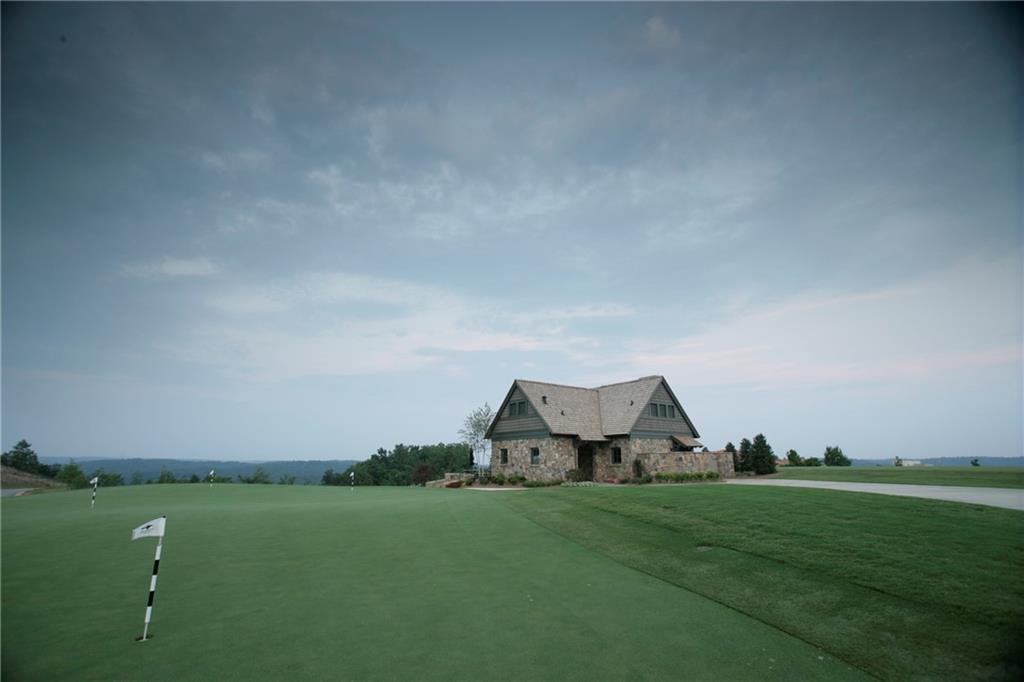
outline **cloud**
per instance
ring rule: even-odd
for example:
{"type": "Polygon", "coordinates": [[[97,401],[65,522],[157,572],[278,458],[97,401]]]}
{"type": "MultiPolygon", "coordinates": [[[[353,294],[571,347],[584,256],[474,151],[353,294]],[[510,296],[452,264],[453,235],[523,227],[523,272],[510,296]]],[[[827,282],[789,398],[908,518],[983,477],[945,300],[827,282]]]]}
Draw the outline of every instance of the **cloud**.
{"type": "Polygon", "coordinates": [[[654,50],[662,51],[674,49],[680,45],[682,41],[682,37],[678,29],[666,22],[663,18],[656,16],[650,18],[645,22],[642,33],[645,45],[654,50]]]}
{"type": "Polygon", "coordinates": [[[379,176],[363,179],[334,165],[312,170],[307,174],[308,182],[322,189],[325,202],[337,216],[351,221],[372,219],[390,224],[404,225],[412,234],[434,240],[448,240],[479,230],[496,228],[509,230],[530,229],[543,225],[545,220],[581,203],[596,188],[595,180],[571,176],[554,179],[525,173],[502,182],[467,175],[451,163],[441,162],[412,175],[398,176],[379,176]]]}
{"type": "Polygon", "coordinates": [[[124,275],[132,277],[147,278],[198,277],[208,277],[221,273],[221,267],[206,257],[187,259],[165,257],[158,260],[121,265],[121,270],[124,275]]]}
{"type": "Polygon", "coordinates": [[[807,293],[773,304],[755,303],[701,332],[673,342],[654,338],[636,339],[624,365],[634,373],[672,373],[691,385],[748,385],[779,388],[934,380],[985,367],[1021,364],[1020,315],[997,318],[999,311],[1020,310],[1019,271],[1012,258],[988,262],[970,262],[892,287],[851,293],[807,293]]]}
{"type": "Polygon", "coordinates": [[[459,293],[442,287],[394,278],[386,278],[344,271],[310,272],[272,282],[226,288],[208,295],[205,302],[216,315],[206,317],[173,342],[161,342],[158,348],[188,361],[214,366],[228,374],[264,380],[276,380],[310,376],[346,376],[409,371],[435,365],[458,367],[452,354],[490,352],[554,352],[566,355],[595,347],[598,341],[575,330],[574,325],[583,321],[633,315],[633,309],[613,303],[542,308],[517,308],[503,301],[459,293]]]}
{"type": "Polygon", "coordinates": [[[221,173],[229,173],[251,171],[264,171],[270,169],[272,165],[272,157],[265,152],[254,149],[242,149],[226,152],[201,151],[197,155],[197,159],[202,166],[221,173]]]}

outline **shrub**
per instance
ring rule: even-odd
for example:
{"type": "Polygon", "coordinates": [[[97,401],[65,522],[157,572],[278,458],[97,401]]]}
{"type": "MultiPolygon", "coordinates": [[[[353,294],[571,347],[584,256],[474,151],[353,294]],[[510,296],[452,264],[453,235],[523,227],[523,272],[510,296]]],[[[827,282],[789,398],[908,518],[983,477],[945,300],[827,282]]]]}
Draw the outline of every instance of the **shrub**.
{"type": "Polygon", "coordinates": [[[582,481],[567,481],[560,484],[564,487],[595,487],[599,485],[596,482],[587,480],[582,481]]]}
{"type": "Polygon", "coordinates": [[[504,486],[506,479],[503,473],[495,473],[491,478],[493,483],[499,486],[504,486]]]}
{"type": "Polygon", "coordinates": [[[803,466],[810,467],[818,467],[822,466],[821,460],[815,457],[808,457],[803,460],[803,466]]]}
{"type": "Polygon", "coordinates": [[[568,471],[566,477],[568,482],[580,482],[588,480],[584,471],[579,469],[575,469],[568,471]]]}
{"type": "Polygon", "coordinates": [[[558,479],[552,479],[548,480],[524,480],[522,485],[527,488],[548,487],[561,485],[562,481],[558,479]]]}
{"type": "Polygon", "coordinates": [[[721,474],[717,471],[705,471],[704,476],[705,480],[711,480],[716,481],[721,479],[721,474]]]}
{"type": "Polygon", "coordinates": [[[794,449],[790,449],[787,453],[787,459],[790,465],[795,466],[803,466],[803,461],[799,454],[794,449]]]}
{"type": "Polygon", "coordinates": [[[633,478],[642,478],[644,475],[644,467],[642,462],[638,459],[634,459],[632,466],[633,468],[633,478]]]}

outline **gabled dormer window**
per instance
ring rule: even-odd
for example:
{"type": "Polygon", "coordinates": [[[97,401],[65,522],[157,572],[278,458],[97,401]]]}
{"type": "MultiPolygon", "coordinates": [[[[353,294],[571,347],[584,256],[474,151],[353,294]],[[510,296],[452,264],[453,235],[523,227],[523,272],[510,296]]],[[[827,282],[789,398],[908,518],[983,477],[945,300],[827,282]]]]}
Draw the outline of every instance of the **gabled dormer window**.
{"type": "Polygon", "coordinates": [[[510,403],[509,410],[509,417],[524,416],[528,415],[528,403],[524,400],[519,401],[514,401],[510,403]]]}
{"type": "Polygon", "coordinates": [[[677,418],[677,412],[675,406],[671,404],[661,403],[652,403],[649,404],[649,414],[653,417],[673,419],[677,418]]]}

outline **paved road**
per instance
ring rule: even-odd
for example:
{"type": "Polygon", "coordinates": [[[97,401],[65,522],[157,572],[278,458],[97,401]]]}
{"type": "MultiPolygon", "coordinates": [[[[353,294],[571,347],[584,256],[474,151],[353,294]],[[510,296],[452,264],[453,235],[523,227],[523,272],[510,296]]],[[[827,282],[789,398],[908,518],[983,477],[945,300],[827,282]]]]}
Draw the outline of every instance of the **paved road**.
{"type": "Polygon", "coordinates": [[[727,483],[735,485],[760,485],[827,489],[924,498],[967,503],[1006,508],[1024,512],[1024,489],[896,484],[774,479],[759,479],[737,478],[725,479],[727,483]]]}
{"type": "Polygon", "coordinates": [[[0,490],[0,496],[6,497],[7,496],[15,496],[30,489],[5,488],[0,490]]]}

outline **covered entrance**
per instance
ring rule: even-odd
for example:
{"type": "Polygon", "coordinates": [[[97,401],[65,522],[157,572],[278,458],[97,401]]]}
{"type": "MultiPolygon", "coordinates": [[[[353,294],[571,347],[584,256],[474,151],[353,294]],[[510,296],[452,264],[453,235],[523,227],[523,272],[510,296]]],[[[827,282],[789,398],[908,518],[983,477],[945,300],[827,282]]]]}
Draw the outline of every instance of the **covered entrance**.
{"type": "Polygon", "coordinates": [[[594,481],[594,465],[595,449],[593,445],[589,444],[582,444],[577,447],[577,468],[580,472],[583,480],[594,481]]]}

